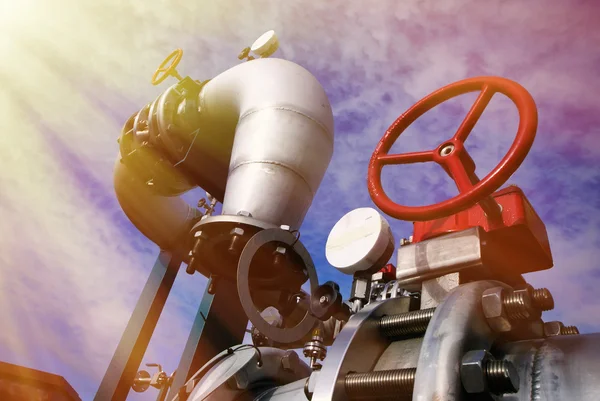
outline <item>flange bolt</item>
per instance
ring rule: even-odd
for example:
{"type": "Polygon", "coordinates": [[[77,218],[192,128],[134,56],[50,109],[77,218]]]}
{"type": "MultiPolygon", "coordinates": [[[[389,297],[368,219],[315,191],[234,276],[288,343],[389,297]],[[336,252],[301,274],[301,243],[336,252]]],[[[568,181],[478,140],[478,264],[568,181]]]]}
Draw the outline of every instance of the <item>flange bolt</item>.
{"type": "Polygon", "coordinates": [[[506,360],[495,360],[493,356],[487,350],[473,350],[466,353],[462,358],[460,370],[460,375],[462,384],[467,393],[474,394],[489,392],[499,395],[510,393],[516,393],[519,388],[519,377],[518,372],[512,363],[506,360]]]}
{"type": "Polygon", "coordinates": [[[532,297],[534,305],[539,308],[543,311],[548,311],[554,309],[554,300],[549,290],[545,288],[541,288],[537,289],[533,289],[532,293],[532,297]]]}

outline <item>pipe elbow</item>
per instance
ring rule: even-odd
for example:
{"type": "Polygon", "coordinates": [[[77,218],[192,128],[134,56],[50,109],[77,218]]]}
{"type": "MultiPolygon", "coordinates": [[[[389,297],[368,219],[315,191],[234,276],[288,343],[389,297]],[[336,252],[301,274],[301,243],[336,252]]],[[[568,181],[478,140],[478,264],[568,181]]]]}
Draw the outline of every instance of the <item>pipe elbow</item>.
{"type": "Polygon", "coordinates": [[[275,225],[285,224],[295,229],[299,228],[325,173],[333,152],[333,114],[326,93],[315,77],[305,69],[289,61],[277,59],[259,59],[237,65],[209,81],[200,83],[188,77],[171,87],[126,122],[121,138],[121,153],[127,159],[122,163],[116,162],[114,183],[118,200],[126,215],[141,232],[162,248],[170,251],[184,247],[187,242],[181,240],[200,213],[176,196],[198,185],[223,202],[223,214],[236,214],[244,210],[256,219],[275,225]]]}

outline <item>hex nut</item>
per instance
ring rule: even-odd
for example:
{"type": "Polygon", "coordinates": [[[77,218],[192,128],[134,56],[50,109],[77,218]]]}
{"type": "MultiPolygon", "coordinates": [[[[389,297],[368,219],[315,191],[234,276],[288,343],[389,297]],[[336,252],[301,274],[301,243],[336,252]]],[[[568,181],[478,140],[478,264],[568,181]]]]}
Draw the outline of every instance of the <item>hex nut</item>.
{"type": "Polygon", "coordinates": [[[292,372],[295,371],[299,361],[299,357],[296,352],[292,351],[287,351],[281,360],[281,365],[283,370],[292,372]]]}
{"type": "Polygon", "coordinates": [[[482,306],[484,314],[490,327],[496,332],[508,332],[512,330],[512,325],[509,319],[503,304],[503,293],[504,289],[501,287],[495,287],[484,291],[482,295],[482,306]]]}
{"type": "Polygon", "coordinates": [[[281,225],[280,228],[285,231],[290,231],[291,227],[288,225],[281,225]]]}
{"type": "Polygon", "coordinates": [[[251,213],[247,211],[242,210],[237,213],[238,216],[248,217],[252,217],[252,214],[251,213]]]}
{"type": "Polygon", "coordinates": [[[485,367],[488,360],[493,360],[493,356],[485,350],[474,350],[466,353],[463,357],[461,362],[460,373],[461,381],[466,392],[470,394],[483,393],[488,389],[485,367]]]}
{"type": "Polygon", "coordinates": [[[548,322],[544,322],[544,335],[545,337],[560,336],[562,330],[564,326],[562,322],[558,321],[552,321],[548,322]]]}
{"type": "Polygon", "coordinates": [[[234,235],[243,236],[244,234],[244,230],[242,228],[236,227],[237,228],[233,228],[230,232],[230,235],[234,235]]]}
{"type": "Polygon", "coordinates": [[[283,247],[280,246],[275,249],[275,253],[283,255],[287,254],[286,253],[286,249],[287,248],[283,247]]]}

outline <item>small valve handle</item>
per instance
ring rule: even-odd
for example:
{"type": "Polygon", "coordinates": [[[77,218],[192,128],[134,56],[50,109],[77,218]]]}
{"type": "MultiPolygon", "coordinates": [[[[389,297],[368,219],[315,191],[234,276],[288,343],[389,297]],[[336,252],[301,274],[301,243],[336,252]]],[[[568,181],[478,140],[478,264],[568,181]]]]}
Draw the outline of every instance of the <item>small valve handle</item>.
{"type": "Polygon", "coordinates": [[[332,281],[328,281],[318,287],[311,295],[311,314],[320,320],[325,321],[332,317],[346,322],[350,316],[350,308],[343,301],[340,292],[340,288],[338,284],[332,281]]]}
{"type": "Polygon", "coordinates": [[[155,72],[154,72],[151,83],[154,85],[157,85],[161,83],[169,76],[173,76],[180,81],[183,79],[176,69],[177,66],[182,59],[183,51],[182,49],[176,49],[164,59],[155,72]]]}

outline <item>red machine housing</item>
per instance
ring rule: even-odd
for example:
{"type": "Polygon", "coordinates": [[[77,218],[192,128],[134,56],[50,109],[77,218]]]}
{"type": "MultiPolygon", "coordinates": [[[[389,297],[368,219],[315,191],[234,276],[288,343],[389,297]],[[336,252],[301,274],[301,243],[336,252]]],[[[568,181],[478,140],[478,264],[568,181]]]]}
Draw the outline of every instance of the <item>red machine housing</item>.
{"type": "Polygon", "coordinates": [[[414,222],[413,242],[418,242],[445,234],[479,226],[489,233],[488,239],[500,245],[505,252],[504,257],[512,259],[517,257],[524,259],[528,263],[519,263],[522,271],[514,272],[521,274],[550,268],[553,264],[549,241],[545,225],[533,208],[520,188],[516,186],[510,186],[492,194],[493,200],[501,206],[502,226],[495,226],[490,223],[481,206],[477,204],[468,209],[450,216],[428,221],[414,222]]]}

